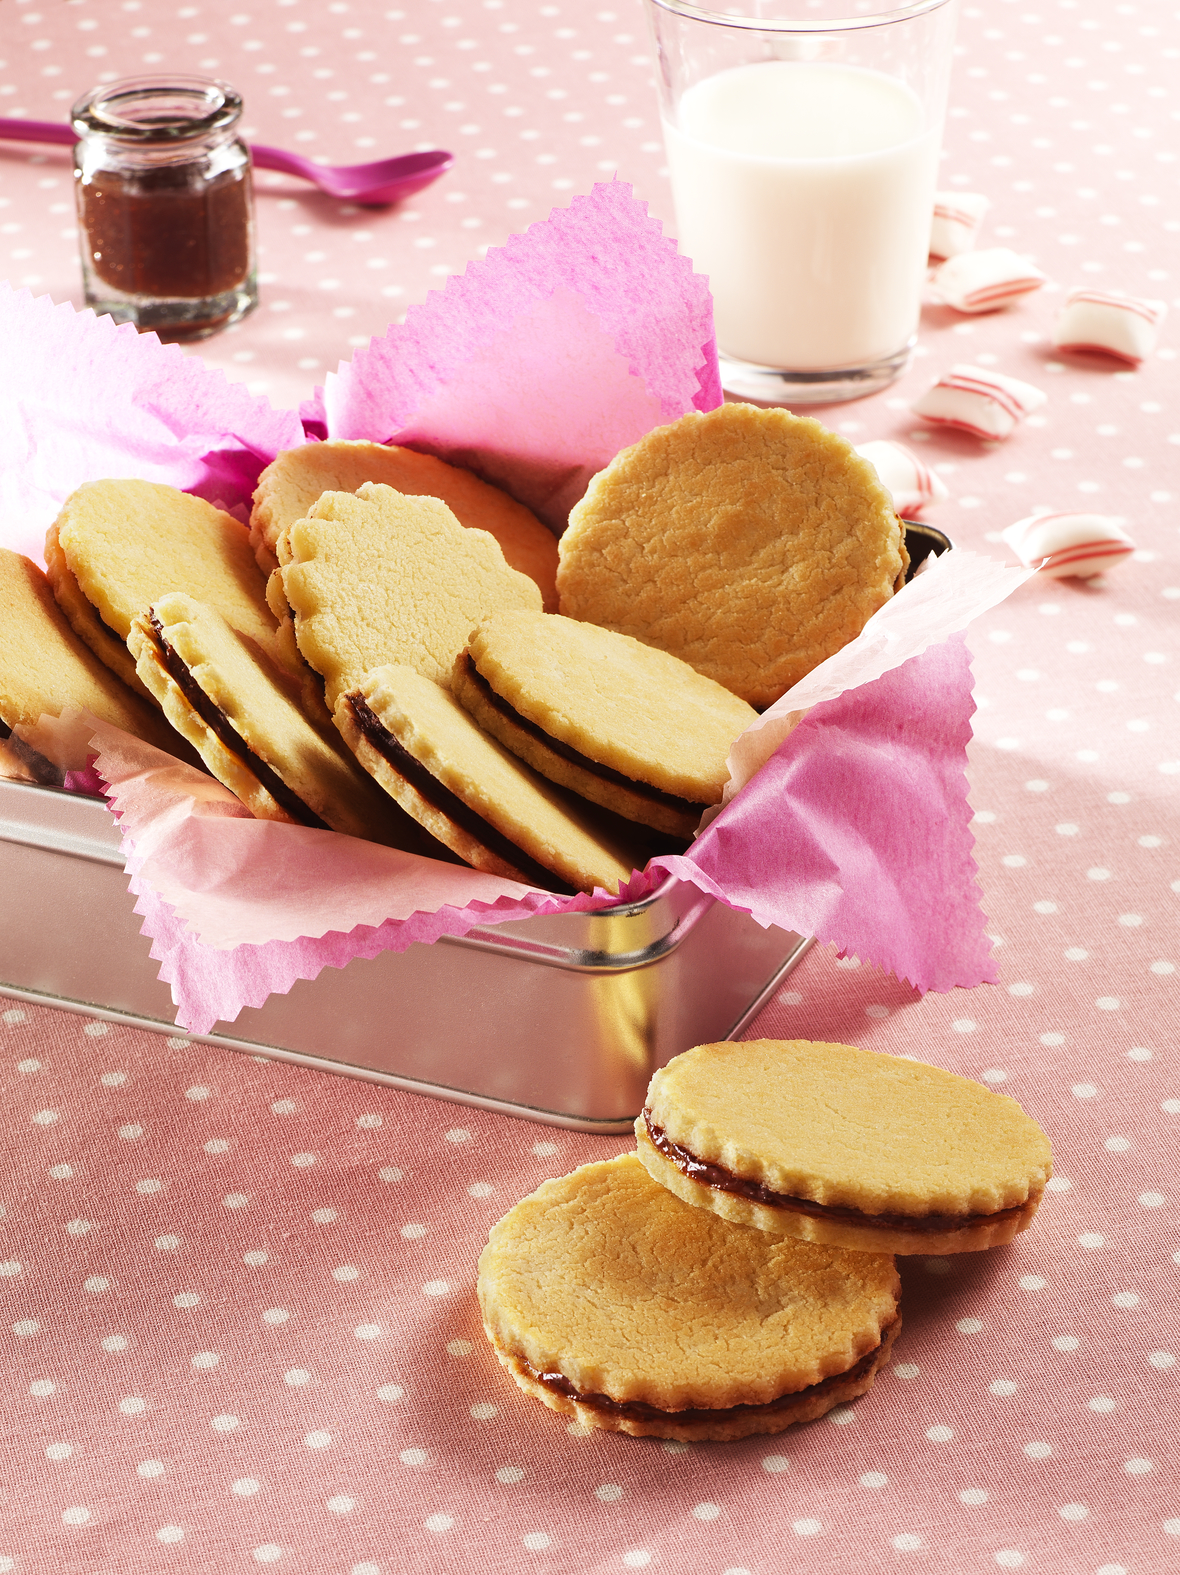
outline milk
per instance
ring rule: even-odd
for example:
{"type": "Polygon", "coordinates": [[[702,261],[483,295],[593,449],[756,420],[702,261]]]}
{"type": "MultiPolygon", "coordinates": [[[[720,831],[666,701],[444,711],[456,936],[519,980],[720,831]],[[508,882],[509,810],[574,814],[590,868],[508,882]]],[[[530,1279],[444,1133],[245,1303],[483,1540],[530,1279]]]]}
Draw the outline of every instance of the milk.
{"type": "Polygon", "coordinates": [[[750,362],[802,371],[868,366],[901,350],[916,330],[928,247],[938,153],[938,128],[928,126],[919,99],[901,81],[867,69],[819,62],[778,60],[730,69],[693,85],[681,95],[678,125],[664,124],[681,249],[711,281],[718,343],[724,354],[750,362]]]}

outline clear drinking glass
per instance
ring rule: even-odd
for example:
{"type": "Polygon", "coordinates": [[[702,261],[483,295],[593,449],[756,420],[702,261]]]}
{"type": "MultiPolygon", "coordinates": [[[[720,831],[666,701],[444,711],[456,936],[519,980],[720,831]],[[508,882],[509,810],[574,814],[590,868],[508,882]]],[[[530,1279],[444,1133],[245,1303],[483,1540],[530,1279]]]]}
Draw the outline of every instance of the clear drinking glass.
{"type": "Polygon", "coordinates": [[[918,326],[958,0],[920,0],[898,8],[886,0],[742,0],[735,5],[644,0],[656,46],[662,113],[680,248],[711,282],[724,389],[736,397],[774,405],[816,404],[857,398],[887,385],[905,369],[918,326]]]}
{"type": "Polygon", "coordinates": [[[234,131],[242,109],[241,97],[228,84],[174,75],[132,78],[95,88],[74,106],[75,180],[86,303],[98,311],[175,340],[202,339],[238,318],[257,303],[250,152],[234,131]]]}

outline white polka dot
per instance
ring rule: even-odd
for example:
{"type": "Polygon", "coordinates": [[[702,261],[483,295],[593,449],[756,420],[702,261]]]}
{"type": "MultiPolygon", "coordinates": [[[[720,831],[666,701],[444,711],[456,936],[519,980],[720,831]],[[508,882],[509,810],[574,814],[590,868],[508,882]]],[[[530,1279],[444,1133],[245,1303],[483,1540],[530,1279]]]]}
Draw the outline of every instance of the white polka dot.
{"type": "Polygon", "coordinates": [[[210,1421],[210,1425],[213,1430],[223,1434],[237,1430],[241,1425],[240,1418],[234,1415],[225,1413],[214,1416],[210,1421]]]}
{"type": "Polygon", "coordinates": [[[379,1387],[376,1391],[377,1397],[387,1404],[393,1404],[403,1398],[404,1392],[402,1387],[393,1383],[388,1383],[379,1387]]]}
{"type": "Polygon", "coordinates": [[[27,1013],[21,1009],[15,1008],[11,1008],[2,1013],[2,1019],[5,1024],[10,1026],[14,1026],[27,1021],[27,1013]]]}
{"type": "Polygon", "coordinates": [[[974,1031],[978,1026],[975,1020],[966,1018],[955,1020],[952,1025],[955,1031],[962,1033],[969,1033],[974,1031]]]}
{"type": "Polygon", "coordinates": [[[454,1517],[445,1513],[434,1513],[423,1522],[425,1530],[440,1534],[450,1530],[454,1527],[455,1523],[454,1517]]]}
{"type": "Polygon", "coordinates": [[[211,1091],[207,1086],[201,1085],[195,1085],[185,1090],[185,1098],[193,1102],[202,1102],[208,1099],[211,1095],[211,1091]]]}
{"type": "Polygon", "coordinates": [[[1072,1186],[1071,1180],[1063,1176],[1053,1176],[1046,1183],[1046,1190],[1053,1192],[1062,1192],[1069,1191],[1072,1186]]]}
{"type": "Polygon", "coordinates": [[[271,1103],[271,1112],[277,1115],[284,1115],[296,1113],[298,1109],[297,1103],[291,1099],[282,1099],[271,1103]]]}
{"type": "Polygon", "coordinates": [[[396,1167],[389,1166],[380,1168],[377,1173],[380,1180],[387,1183],[394,1183],[403,1179],[403,1172],[396,1167]]]}
{"type": "Polygon", "coordinates": [[[1162,960],[1158,960],[1151,963],[1149,971],[1158,976],[1168,976],[1176,972],[1176,965],[1170,961],[1162,960]]]}
{"type": "Polygon", "coordinates": [[[999,1397],[1009,1397],[1017,1392],[1018,1386],[1015,1381],[1003,1379],[992,1380],[989,1386],[989,1392],[999,1397]]]}
{"type": "Polygon", "coordinates": [[[218,1353],[209,1351],[203,1351],[194,1354],[190,1361],[190,1366],[199,1371],[211,1370],[219,1365],[220,1357],[218,1353]]]}
{"type": "Polygon", "coordinates": [[[269,1254],[263,1250],[251,1250],[243,1254],[242,1262],[248,1266],[254,1267],[261,1266],[269,1261],[269,1254]]]}
{"type": "Polygon", "coordinates": [[[880,1004],[872,1004],[865,1007],[865,1015],[873,1019],[882,1019],[887,1018],[890,1014],[890,1010],[887,1006],[880,1004]]]}
{"type": "Polygon", "coordinates": [[[125,1397],[119,1401],[118,1409],[124,1416],[141,1416],[147,1411],[147,1403],[142,1397],[125,1397]]]}
{"type": "Polygon", "coordinates": [[[1172,1353],[1164,1351],[1156,1351],[1149,1354],[1148,1361],[1153,1367],[1162,1370],[1168,1370],[1176,1366],[1176,1358],[1172,1353]]]}
{"type": "Polygon", "coordinates": [[[330,1446],[332,1441],[332,1435],[325,1430],[313,1430],[305,1435],[304,1442],[307,1447],[313,1449],[322,1449],[330,1446]]]}
{"type": "Polygon", "coordinates": [[[118,1127],[118,1136],[125,1141],[135,1141],[143,1135],[143,1129],[142,1125],[136,1124],[129,1124],[118,1127]]]}
{"type": "Polygon", "coordinates": [[[245,1208],[249,1203],[250,1199],[248,1194],[237,1192],[224,1195],[223,1204],[227,1209],[238,1210],[245,1208]]]}
{"type": "Polygon", "coordinates": [[[923,1544],[921,1537],[913,1533],[902,1533],[892,1538],[892,1546],[899,1551],[914,1551],[922,1548],[923,1544]]]}
{"type": "Polygon", "coordinates": [[[331,1513],[339,1515],[346,1514],[356,1507],[356,1501],[345,1495],[336,1495],[326,1500],[326,1507],[331,1513]]]}
{"type": "Polygon", "coordinates": [[[379,1338],[382,1330],[378,1324],[366,1323],[357,1326],[354,1330],[354,1336],[358,1339],[369,1341],[379,1338]]]}
{"type": "Polygon", "coordinates": [[[128,1074],[122,1070],[116,1070],[101,1074],[99,1081],[102,1086],[110,1088],[123,1086],[128,1081],[128,1074]]]}
{"type": "Polygon", "coordinates": [[[1024,1453],[1028,1458],[1038,1460],[1046,1458],[1052,1454],[1052,1448],[1048,1443],[1041,1441],[1031,1441],[1024,1446],[1024,1453]]]}
{"type": "Polygon", "coordinates": [[[484,1181],[479,1181],[471,1184],[467,1189],[469,1195],[473,1198],[480,1199],[493,1195],[494,1189],[492,1185],[484,1181]]]}
{"type": "Polygon", "coordinates": [[[1174,1098],[1170,1098],[1162,1101],[1160,1107],[1163,1112],[1169,1114],[1180,1114],[1180,1099],[1174,1098]]]}
{"type": "Polygon", "coordinates": [[[56,1391],[56,1385],[50,1380],[42,1379],[33,1381],[29,1386],[30,1395],[37,1398],[45,1398],[53,1395],[56,1391]]]}
{"type": "Polygon", "coordinates": [[[652,1557],[650,1552],[640,1549],[632,1549],[622,1554],[622,1564],[628,1568],[643,1568],[651,1563],[652,1557]]]}
{"type": "Polygon", "coordinates": [[[905,1380],[911,1379],[918,1376],[920,1372],[920,1368],[917,1364],[909,1363],[899,1363],[893,1365],[892,1371],[897,1378],[905,1380]]]}
{"type": "Polygon", "coordinates": [[[59,1114],[56,1110],[48,1109],[42,1109],[34,1114],[31,1119],[36,1124],[43,1126],[49,1126],[57,1123],[60,1118],[59,1114]]]}
{"type": "Polygon", "coordinates": [[[1096,1097],[1099,1092],[1096,1086],[1088,1083],[1079,1083],[1072,1086],[1072,1092],[1076,1098],[1086,1100],[1096,1097]]]}
{"type": "Polygon", "coordinates": [[[1106,1011],[1116,1011],[1120,1009],[1121,1003],[1119,997],[1107,996],[1096,998],[1095,1004],[1098,1009],[1106,1011]]]}
{"type": "Polygon", "coordinates": [[[136,1469],[137,1475],[146,1480],[155,1479],[165,1474],[166,1468],[163,1462],[155,1459],[149,1459],[141,1462],[136,1469]]]}
{"type": "MultiPolygon", "coordinates": [[[[380,1567],[377,1564],[370,1561],[365,1561],[351,1567],[350,1575],[381,1575],[380,1567]]],[[[328,1501],[330,1506],[332,1501],[328,1501]]]]}
{"type": "Polygon", "coordinates": [[[550,1142],[538,1142],[532,1146],[532,1152],[539,1158],[547,1158],[552,1157],[559,1153],[559,1148],[557,1144],[550,1142]]]}
{"type": "Polygon", "coordinates": [[[166,1544],[178,1543],[183,1540],[185,1534],[183,1528],[173,1525],[167,1525],[158,1529],[156,1533],[157,1540],[166,1544]]]}
{"type": "Polygon", "coordinates": [[[988,1495],[986,1491],[980,1488],[969,1488],[960,1492],[958,1496],[961,1503],[970,1507],[978,1507],[988,1501],[988,1495]]]}
{"type": "Polygon", "coordinates": [[[271,1543],[256,1546],[253,1551],[255,1561],[265,1564],[278,1562],[282,1557],[282,1550],[281,1546],[271,1543]]]}
{"type": "MultiPolygon", "coordinates": [[[[802,994],[797,991],[783,991],[777,998],[782,1004],[795,1006],[803,1004],[804,998],[802,994]]],[[[839,960],[837,966],[846,966],[850,959],[839,960]]],[[[856,962],[858,966],[858,960],[851,960],[856,962]]]]}
{"type": "Polygon", "coordinates": [[[1054,1337],[1051,1342],[1054,1348],[1060,1352],[1067,1353],[1073,1352],[1079,1349],[1081,1343],[1079,1339],[1071,1335],[1060,1335],[1054,1337]]]}
{"type": "Polygon", "coordinates": [[[471,1134],[469,1130],[461,1128],[456,1128],[448,1131],[445,1135],[447,1141],[454,1145],[459,1145],[471,1140],[471,1134]]]}
{"type": "Polygon", "coordinates": [[[287,1309],[276,1307],[265,1310],[261,1315],[264,1322],[270,1325],[280,1325],[289,1320],[290,1314],[287,1309]]]}
{"type": "Polygon", "coordinates": [[[72,1236],[79,1237],[85,1235],[94,1228],[94,1222],[79,1218],[69,1221],[65,1231],[72,1236]]]}
{"type": "Polygon", "coordinates": [[[332,1276],[336,1281],[344,1283],[355,1281],[360,1277],[361,1271],[352,1265],[342,1265],[332,1270],[332,1276]]]}
{"type": "Polygon", "coordinates": [[[595,1497],[604,1503],[615,1503],[623,1497],[623,1488],[614,1484],[603,1484],[595,1489],[595,1497]]]}
{"type": "Polygon", "coordinates": [[[256,1479],[247,1477],[235,1480],[231,1485],[231,1491],[236,1495],[242,1497],[250,1497],[256,1495],[261,1490],[261,1483],[256,1479]]]}
{"type": "Polygon", "coordinates": [[[8,1260],[0,1264],[0,1277],[9,1278],[20,1274],[21,1270],[21,1265],[19,1261],[15,1260],[8,1260]]]}
{"type": "Polygon", "coordinates": [[[960,1333],[970,1335],[980,1332],[984,1326],[982,1320],[975,1318],[965,1318],[957,1321],[956,1328],[960,1333]]]}
{"type": "Polygon", "coordinates": [[[701,1521],[710,1522],[719,1518],[722,1513],[721,1506],[705,1500],[695,1505],[691,1512],[694,1518],[701,1521]]]}
{"type": "Polygon", "coordinates": [[[850,1407],[844,1406],[835,1408],[827,1414],[827,1420],[834,1425],[842,1426],[856,1423],[856,1411],[850,1407]]]}
{"type": "Polygon", "coordinates": [[[927,1274],[939,1277],[948,1276],[952,1271],[952,1266],[949,1260],[943,1257],[934,1257],[923,1260],[923,1269],[927,1274]]]}
{"type": "Polygon", "coordinates": [[[312,1166],[316,1163],[316,1154],[309,1152],[299,1152],[291,1156],[290,1163],[297,1168],[308,1168],[312,1166]]]}
{"type": "Polygon", "coordinates": [[[1062,1519],[1072,1522],[1078,1522],[1085,1519],[1090,1512],[1085,1504],[1073,1503],[1061,1505],[1058,1512],[1062,1519]]]}
{"type": "Polygon", "coordinates": [[[1125,1472],[1130,1475],[1144,1475],[1150,1473],[1153,1469],[1153,1461],[1143,1458],[1131,1458],[1126,1461],[1124,1467],[1125,1472]]]}
{"type": "Polygon", "coordinates": [[[947,1425],[935,1425],[926,1430],[926,1436],[929,1441],[936,1443],[946,1443],[954,1438],[954,1431],[947,1425]]]}
{"type": "Polygon", "coordinates": [[[356,1119],[356,1126],[363,1130],[372,1130],[379,1129],[383,1123],[383,1118],[379,1113],[363,1114],[356,1119]]]}
{"type": "Polygon", "coordinates": [[[1025,856],[1017,854],[1011,854],[1003,857],[1001,861],[1004,866],[1010,868],[1020,868],[1025,866],[1028,862],[1025,856]]]}
{"type": "Polygon", "coordinates": [[[474,1420],[481,1421],[491,1420],[498,1414],[496,1405],[486,1402],[472,1405],[469,1413],[474,1420]]]}
{"type": "Polygon", "coordinates": [[[1088,1250],[1094,1250],[1104,1247],[1105,1239],[1101,1234],[1093,1232],[1081,1233],[1077,1238],[1079,1245],[1088,1250]]]}
{"type": "Polygon", "coordinates": [[[865,1472],[859,1478],[860,1485],[868,1489],[878,1489],[887,1485],[888,1479],[885,1474],[878,1472],[865,1472]]]}
{"type": "Polygon", "coordinates": [[[1123,1136],[1110,1136],[1105,1141],[1104,1146],[1109,1153],[1124,1153],[1129,1151],[1132,1146],[1130,1140],[1123,1136]]]}
{"type": "Polygon", "coordinates": [[[1135,1293],[1130,1291],[1123,1291],[1114,1294],[1111,1298],[1112,1304],[1121,1309],[1133,1309],[1139,1307],[1142,1299],[1135,1293]]]}
{"type": "Polygon", "coordinates": [[[815,1519],[807,1518],[793,1521],[793,1531],[800,1536],[812,1536],[822,1533],[822,1523],[815,1519]]]}
{"type": "Polygon", "coordinates": [[[58,1462],[69,1458],[74,1452],[74,1446],[66,1441],[48,1445],[45,1450],[46,1457],[53,1462],[58,1462]]]}
{"type": "Polygon", "coordinates": [[[1005,1070],[998,1068],[990,1068],[985,1070],[980,1074],[983,1081],[990,1084],[1000,1083],[1007,1080],[1008,1075],[1005,1070]]]}
{"type": "Polygon", "coordinates": [[[1014,1549],[1000,1549],[994,1556],[995,1562],[1003,1568],[1020,1568],[1024,1563],[1024,1554],[1014,1549]]]}
{"type": "Polygon", "coordinates": [[[400,1228],[400,1233],[403,1238],[409,1240],[415,1240],[424,1238],[427,1233],[427,1227],[419,1223],[409,1223],[400,1228]]]}
{"type": "Polygon", "coordinates": [[[131,1343],[127,1336],[120,1334],[115,1334],[103,1338],[100,1343],[103,1350],[110,1354],[116,1354],[128,1349],[131,1343]]]}
{"type": "Polygon", "coordinates": [[[338,1218],[337,1210],[333,1208],[321,1208],[313,1211],[310,1216],[313,1223],[320,1224],[330,1224],[335,1222],[338,1218]]]}
{"type": "Polygon", "coordinates": [[[422,1287],[423,1294],[433,1297],[439,1297],[447,1295],[450,1289],[448,1281],[442,1280],[433,1280],[425,1283],[422,1287]]]}
{"type": "Polygon", "coordinates": [[[200,1296],[194,1292],[182,1292],[172,1298],[174,1307],[183,1310],[192,1308],[200,1304],[200,1296]]]}
{"type": "Polygon", "coordinates": [[[16,1321],[12,1326],[13,1333],[20,1338],[30,1338],[36,1335],[40,1329],[40,1325],[37,1320],[29,1319],[25,1319],[16,1321]]]}
{"type": "Polygon", "coordinates": [[[448,1342],[446,1349],[449,1355],[456,1357],[468,1356],[474,1348],[471,1342],[461,1339],[448,1342]]]}
{"type": "Polygon", "coordinates": [[[98,1020],[85,1023],[83,1031],[86,1036],[93,1038],[98,1038],[105,1037],[110,1031],[110,1024],[98,1020]]]}
{"type": "Polygon", "coordinates": [[[521,1542],[528,1551],[545,1551],[550,1545],[551,1538],[544,1532],[531,1532],[524,1535],[521,1542]]]}
{"type": "Polygon", "coordinates": [[[28,1058],[17,1063],[17,1071],[24,1075],[31,1075],[37,1072],[41,1068],[42,1064],[40,1060],[33,1058],[28,1058]]]}
{"type": "Polygon", "coordinates": [[[62,1510],[61,1519],[63,1524],[71,1526],[85,1526],[91,1521],[91,1510],[84,1506],[72,1506],[62,1510]]]}
{"type": "Polygon", "coordinates": [[[229,1151],[231,1144],[229,1140],[223,1139],[211,1139],[203,1145],[204,1152],[212,1156],[224,1154],[229,1151]]]}
{"type": "Polygon", "coordinates": [[[1022,998],[1030,996],[1035,992],[1036,986],[1028,982],[1018,982],[1008,986],[1008,993],[1013,996],[1022,998]]]}
{"type": "Polygon", "coordinates": [[[1087,878],[1092,881],[1097,882],[1105,882],[1111,878],[1111,874],[1110,870],[1103,867],[1092,867],[1087,870],[1087,878]]]}

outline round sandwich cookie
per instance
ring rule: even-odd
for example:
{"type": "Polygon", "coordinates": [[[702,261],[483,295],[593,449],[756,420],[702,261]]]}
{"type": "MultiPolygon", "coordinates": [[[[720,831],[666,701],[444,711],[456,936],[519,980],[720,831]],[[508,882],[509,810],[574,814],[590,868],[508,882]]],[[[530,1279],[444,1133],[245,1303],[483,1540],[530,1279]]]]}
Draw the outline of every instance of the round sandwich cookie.
{"type": "Polygon", "coordinates": [[[739,1228],[686,1206],[651,1179],[634,1154],[626,1154],[545,1183],[494,1226],[479,1261],[478,1294],[485,1330],[499,1360],[524,1392],[591,1428],[686,1441],[733,1440],[810,1421],[868,1391],[900,1328],[900,1280],[891,1256],[849,1252],[739,1228]]]}
{"type": "Polygon", "coordinates": [[[232,626],[249,636],[283,664],[276,623],[265,602],[265,582],[254,561],[247,529],[227,513],[202,500],[165,485],[133,479],[88,482],[71,493],[47,537],[46,555],[49,577],[60,605],[81,639],[126,682],[138,689],[142,686],[126,644],[133,618],[164,595],[180,589],[219,611],[232,626]]]}
{"type": "Polygon", "coordinates": [[[751,707],[677,658],[625,635],[560,616],[507,611],[486,619],[473,633],[451,677],[451,690],[484,728],[541,774],[626,818],[681,838],[694,835],[705,807],[720,802],[729,775],[726,760],[733,742],[757,717],[751,707]]]}
{"type": "Polygon", "coordinates": [[[175,728],[195,747],[209,769],[257,817],[330,830],[426,856],[447,856],[360,768],[333,733],[326,737],[306,719],[300,705],[300,688],[255,641],[233,629],[218,612],[183,593],[171,593],[133,619],[129,640],[141,677],[175,728]]]}
{"type": "Polygon", "coordinates": [[[811,419],[742,404],[727,404],[707,413],[690,413],[625,449],[592,480],[559,543],[559,612],[629,635],[677,656],[755,706],[763,709],[855,636],[901,584],[907,563],[901,523],[872,466],[844,439],[811,419]]]}
{"type": "Polygon", "coordinates": [[[189,753],[181,739],[155,709],[130,690],[79,639],[61,611],[45,573],[27,557],[0,548],[0,738],[7,739],[16,726],[35,726],[44,713],[57,717],[65,706],[75,706],[171,754],[187,757],[189,753]]]}
{"type": "Polygon", "coordinates": [[[329,440],[286,451],[261,473],[251,514],[250,538],[259,566],[269,575],[277,565],[277,543],[282,531],[310,513],[313,504],[326,492],[356,492],[365,482],[386,484],[405,496],[432,496],[446,504],[462,526],[484,530],[496,539],[509,566],[531,577],[541,590],[546,610],[556,611],[557,542],[554,536],[527,508],[501,490],[465,470],[407,448],[361,441],[329,440]]]}
{"type": "Polygon", "coordinates": [[[968,1079],[927,1064],[839,1044],[752,1039],[703,1045],[676,1057],[652,1078],[646,1105],[636,1124],[638,1156],[656,1181],[693,1205],[766,1232],[868,1252],[937,1255],[976,1251],[1009,1242],[1031,1223],[1052,1170],[1051,1145],[1043,1132],[1015,1101],[968,1079]]]}
{"type": "Polygon", "coordinates": [[[361,763],[400,806],[438,840],[474,868],[547,890],[593,892],[597,886],[613,893],[648,861],[640,836],[625,822],[608,825],[609,817],[535,773],[481,729],[447,690],[408,667],[387,664],[366,675],[358,686],[337,701],[335,719],[340,732],[361,763]]]}
{"type": "Polygon", "coordinates": [[[447,684],[456,658],[474,627],[493,612],[507,608],[541,609],[541,593],[532,579],[508,566],[496,540],[483,530],[464,529],[446,505],[436,498],[403,495],[387,485],[366,483],[355,493],[327,492],[313,504],[308,515],[287,528],[277,542],[284,596],[293,613],[298,648],[307,662],[324,678],[327,704],[334,713],[339,697],[356,686],[372,669],[386,664],[407,665],[438,683],[447,684]]]}

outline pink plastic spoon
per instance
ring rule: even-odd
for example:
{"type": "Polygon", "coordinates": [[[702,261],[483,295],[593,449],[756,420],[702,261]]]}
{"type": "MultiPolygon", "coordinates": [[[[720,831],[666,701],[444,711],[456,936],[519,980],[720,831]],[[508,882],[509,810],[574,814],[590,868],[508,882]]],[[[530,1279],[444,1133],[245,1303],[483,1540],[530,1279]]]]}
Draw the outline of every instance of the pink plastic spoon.
{"type": "MultiPolygon", "coordinates": [[[[360,165],[337,167],[320,165],[299,155],[258,144],[249,145],[254,166],[305,178],[330,196],[368,206],[388,205],[422,190],[450,168],[454,161],[453,154],[440,150],[421,151],[360,165]]],[[[0,117],[0,139],[71,145],[77,140],[71,126],[60,123],[0,117]]]]}

